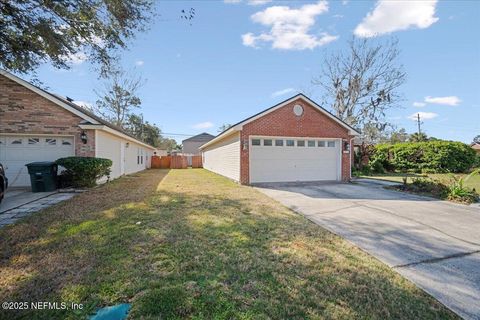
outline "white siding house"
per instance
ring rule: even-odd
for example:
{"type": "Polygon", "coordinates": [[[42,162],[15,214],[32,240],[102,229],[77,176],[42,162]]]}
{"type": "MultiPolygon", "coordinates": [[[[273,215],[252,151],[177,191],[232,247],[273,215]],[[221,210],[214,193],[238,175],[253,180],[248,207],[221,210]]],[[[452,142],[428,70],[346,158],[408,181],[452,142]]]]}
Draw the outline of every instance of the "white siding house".
{"type": "Polygon", "coordinates": [[[4,70],[0,69],[0,162],[4,166],[10,187],[26,187],[30,185],[30,178],[25,165],[31,162],[42,161],[54,161],[60,158],[72,156],[106,158],[112,160],[111,179],[143,170],[150,166],[151,157],[156,148],[145,143],[131,136],[120,128],[100,118],[91,112],[73,103],[73,99],[67,98],[48,92],[29,83],[4,70]]]}
{"type": "Polygon", "coordinates": [[[222,139],[203,149],[203,168],[227,177],[235,181],[240,181],[240,134],[237,132],[222,139]]]}
{"type": "Polygon", "coordinates": [[[155,149],[146,147],[136,142],[125,139],[106,132],[97,131],[96,142],[96,157],[110,159],[113,163],[111,170],[111,178],[116,178],[122,175],[134,173],[146,169],[150,167],[150,161],[155,149]]]}

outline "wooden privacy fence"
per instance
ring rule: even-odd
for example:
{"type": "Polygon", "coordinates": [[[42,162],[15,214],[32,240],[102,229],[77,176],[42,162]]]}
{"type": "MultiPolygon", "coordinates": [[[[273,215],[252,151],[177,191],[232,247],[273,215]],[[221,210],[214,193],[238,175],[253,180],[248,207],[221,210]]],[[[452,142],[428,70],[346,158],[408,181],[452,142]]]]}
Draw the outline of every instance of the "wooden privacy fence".
{"type": "Polygon", "coordinates": [[[192,156],[192,168],[202,168],[203,166],[202,160],[202,156],[200,155],[196,155],[198,156],[192,156]]]}
{"type": "MultiPolygon", "coordinates": [[[[164,169],[184,169],[188,168],[188,161],[187,156],[177,155],[172,156],[151,156],[151,168],[164,169]]],[[[200,155],[198,156],[191,156],[191,163],[192,168],[203,168],[202,161],[202,156],[200,155]]]]}
{"type": "Polygon", "coordinates": [[[176,156],[171,156],[170,168],[173,169],[185,169],[188,167],[187,158],[184,156],[174,155],[176,156]]]}

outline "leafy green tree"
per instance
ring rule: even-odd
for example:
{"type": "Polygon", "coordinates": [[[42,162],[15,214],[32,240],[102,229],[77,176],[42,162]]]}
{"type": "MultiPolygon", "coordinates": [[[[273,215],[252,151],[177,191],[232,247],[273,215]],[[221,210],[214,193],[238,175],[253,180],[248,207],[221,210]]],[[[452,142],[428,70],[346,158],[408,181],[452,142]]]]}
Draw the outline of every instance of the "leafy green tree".
{"type": "Polygon", "coordinates": [[[480,144],[480,135],[477,135],[475,138],[474,136],[473,143],[480,144]]]}
{"type": "Polygon", "coordinates": [[[424,133],[423,132],[419,133],[417,132],[410,135],[409,140],[411,142],[423,142],[428,140],[428,136],[424,133]]]}
{"type": "Polygon", "coordinates": [[[164,138],[162,137],[160,141],[159,148],[162,149],[166,150],[170,152],[171,151],[181,150],[182,148],[182,146],[178,144],[177,143],[174,139],[168,138],[164,138]]]}
{"type": "Polygon", "coordinates": [[[58,0],[54,1],[36,0],[0,0],[0,66],[11,71],[24,74],[34,71],[41,63],[50,62],[55,68],[69,69],[72,59],[87,59],[101,66],[102,76],[115,59],[117,50],[126,48],[128,41],[134,37],[137,32],[146,30],[153,15],[154,9],[154,1],[150,0],[58,0]]]}
{"type": "Polygon", "coordinates": [[[409,137],[409,135],[404,128],[401,128],[401,129],[397,131],[395,130],[391,132],[390,137],[390,143],[394,144],[408,141],[409,137]]]}
{"type": "Polygon", "coordinates": [[[154,124],[152,124],[147,121],[143,122],[143,115],[131,114],[126,125],[126,131],[138,139],[144,141],[144,142],[156,147],[159,147],[163,138],[161,135],[161,131],[159,127],[154,124]]]}

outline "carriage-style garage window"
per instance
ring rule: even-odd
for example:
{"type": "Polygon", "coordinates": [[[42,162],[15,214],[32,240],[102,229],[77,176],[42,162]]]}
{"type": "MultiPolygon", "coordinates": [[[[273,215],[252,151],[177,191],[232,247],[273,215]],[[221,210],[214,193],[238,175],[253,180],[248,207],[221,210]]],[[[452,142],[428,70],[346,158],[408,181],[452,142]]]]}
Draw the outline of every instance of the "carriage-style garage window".
{"type": "Polygon", "coordinates": [[[318,147],[325,147],[325,141],[318,141],[318,147]]]}
{"type": "Polygon", "coordinates": [[[335,147],[335,141],[328,141],[328,145],[327,143],[328,147],[335,147]]]}
{"type": "Polygon", "coordinates": [[[22,139],[15,139],[11,141],[11,144],[14,145],[21,145],[22,143],[22,139]]]}
{"type": "Polygon", "coordinates": [[[263,141],[263,145],[266,146],[272,146],[272,139],[264,139],[263,141]]]}
{"type": "Polygon", "coordinates": [[[29,138],[28,140],[28,144],[30,145],[34,145],[39,143],[40,141],[40,139],[38,138],[29,138]]]}
{"type": "Polygon", "coordinates": [[[297,146],[300,147],[305,147],[305,140],[297,140],[297,146]]]}
{"type": "Polygon", "coordinates": [[[294,145],[294,140],[286,140],[286,146],[294,146],[295,144],[294,145]]]}
{"type": "Polygon", "coordinates": [[[57,143],[56,139],[52,138],[46,138],[45,141],[47,145],[56,145],[57,143]]]}
{"type": "Polygon", "coordinates": [[[315,141],[313,140],[309,140],[308,143],[308,147],[315,147],[315,141]]]}
{"type": "Polygon", "coordinates": [[[280,139],[276,139],[278,140],[275,140],[275,146],[282,146],[284,145],[284,141],[280,139]]]}
{"type": "Polygon", "coordinates": [[[62,145],[71,145],[72,144],[71,141],[63,139],[62,141],[62,145]]]}
{"type": "Polygon", "coordinates": [[[260,139],[252,139],[252,146],[260,146],[260,139]]]}

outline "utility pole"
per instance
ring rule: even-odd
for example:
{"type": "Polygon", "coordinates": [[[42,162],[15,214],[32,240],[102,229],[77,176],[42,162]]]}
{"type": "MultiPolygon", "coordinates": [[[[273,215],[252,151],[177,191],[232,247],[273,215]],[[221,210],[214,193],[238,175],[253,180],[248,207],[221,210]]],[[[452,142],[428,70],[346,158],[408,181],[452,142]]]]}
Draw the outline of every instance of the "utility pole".
{"type": "Polygon", "coordinates": [[[421,114],[417,113],[417,117],[418,131],[419,137],[421,133],[421,126],[420,115],[421,114]]]}

